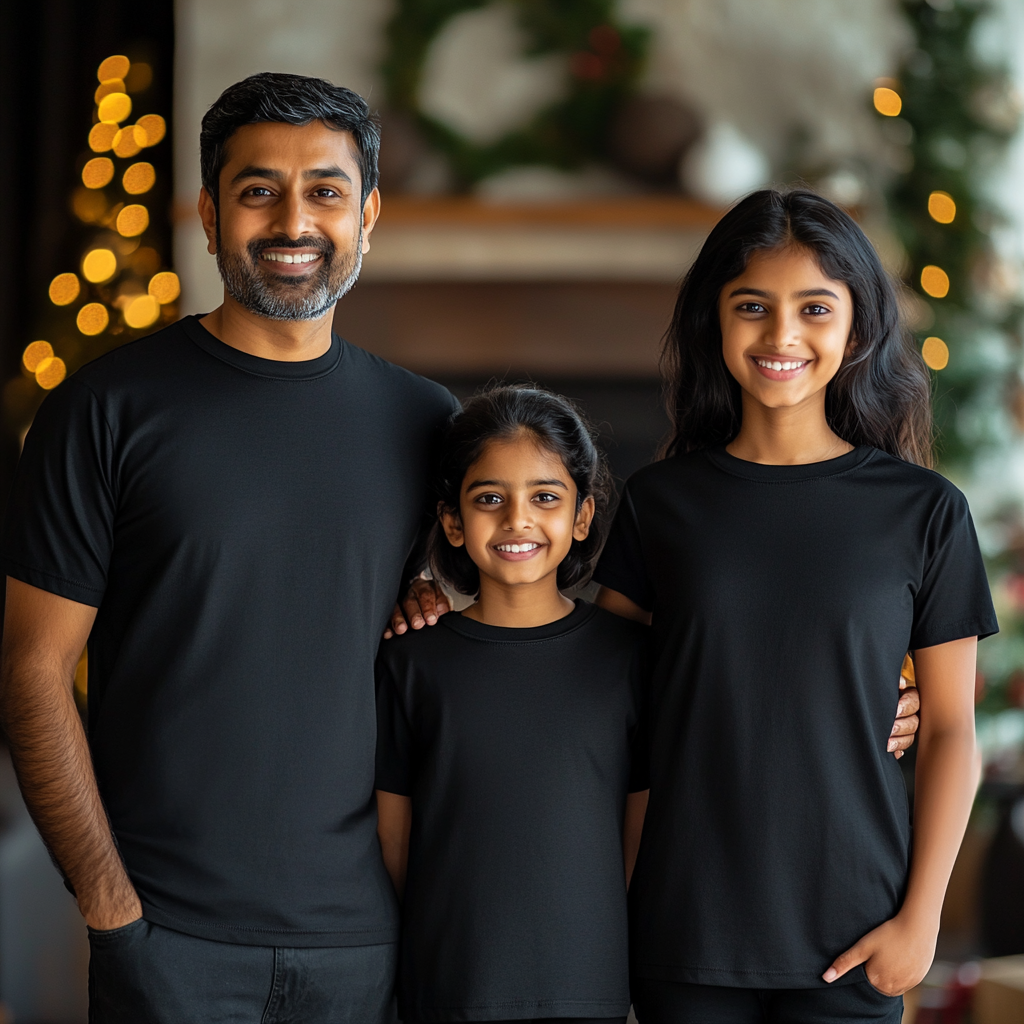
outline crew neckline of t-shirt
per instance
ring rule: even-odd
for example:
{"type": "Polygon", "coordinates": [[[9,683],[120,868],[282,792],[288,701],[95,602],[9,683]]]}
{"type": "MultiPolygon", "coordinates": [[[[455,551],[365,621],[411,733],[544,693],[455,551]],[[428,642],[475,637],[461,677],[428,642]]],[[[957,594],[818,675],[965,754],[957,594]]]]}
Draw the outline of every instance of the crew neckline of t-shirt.
{"type": "Polygon", "coordinates": [[[725,446],[706,450],[704,454],[716,466],[731,475],[758,482],[773,483],[789,483],[835,476],[849,472],[859,467],[873,456],[876,450],[872,447],[862,445],[845,454],[833,459],[812,463],[792,465],[770,465],[752,462],[737,458],[726,451],[725,446]]]}
{"type": "Polygon", "coordinates": [[[255,356],[232,347],[219,340],[199,322],[204,313],[185,317],[180,322],[188,335],[198,346],[216,358],[245,372],[270,379],[287,380],[308,380],[321,377],[333,371],[341,361],[345,347],[340,337],[332,331],[330,348],[322,355],[310,360],[294,361],[273,360],[255,356]]]}
{"type": "Polygon", "coordinates": [[[523,643],[546,640],[570,633],[590,620],[597,613],[597,606],[576,598],[574,609],[568,615],[549,623],[534,627],[501,627],[483,623],[467,618],[460,613],[448,613],[439,621],[455,632],[472,639],[504,643],[523,643]]]}

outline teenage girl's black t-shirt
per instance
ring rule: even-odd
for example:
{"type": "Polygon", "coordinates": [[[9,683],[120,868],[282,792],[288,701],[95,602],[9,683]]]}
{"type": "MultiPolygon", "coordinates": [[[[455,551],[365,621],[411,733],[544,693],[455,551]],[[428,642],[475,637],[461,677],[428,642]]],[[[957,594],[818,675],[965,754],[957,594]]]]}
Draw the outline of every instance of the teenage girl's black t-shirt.
{"type": "Polygon", "coordinates": [[[721,449],[677,456],[643,469],[629,480],[595,579],[653,612],[649,807],[630,895],[631,957],[637,976],[701,984],[761,988],[816,987],[836,956],[900,909],[908,871],[910,824],[901,769],[886,747],[898,699],[900,665],[908,651],[998,630],[967,501],[941,476],[864,446],[839,458],[811,465],[769,466],[739,460],[721,449]]]}
{"type": "Polygon", "coordinates": [[[402,916],[399,998],[402,1019],[420,1022],[500,1020],[564,1017],[624,1017],[629,1008],[626,893],[623,862],[623,818],[627,792],[648,787],[638,723],[646,629],[580,601],[567,617],[542,627],[518,629],[488,626],[454,613],[443,616],[438,625],[383,642],[377,664],[378,700],[377,788],[412,799],[412,830],[402,916]]]}
{"type": "Polygon", "coordinates": [[[223,344],[190,317],[156,334],[125,346],[82,368],[46,398],[26,439],[4,531],[3,570],[17,580],[98,609],[88,648],[89,737],[98,783],[122,854],[148,920],[192,935],[239,943],[292,946],[338,946],[395,941],[398,909],[379,852],[373,794],[375,742],[374,658],[426,510],[431,456],[438,428],[457,405],[446,390],[335,338],[323,357],[286,363],[257,358],[223,344]]]}

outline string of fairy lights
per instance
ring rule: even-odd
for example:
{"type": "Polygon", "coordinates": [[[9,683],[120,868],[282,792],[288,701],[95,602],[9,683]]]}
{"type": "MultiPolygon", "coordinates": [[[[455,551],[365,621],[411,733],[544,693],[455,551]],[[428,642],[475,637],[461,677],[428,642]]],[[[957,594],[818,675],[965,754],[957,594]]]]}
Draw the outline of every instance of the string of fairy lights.
{"type": "MultiPolygon", "coordinates": [[[[130,124],[134,104],[131,94],[145,93],[152,80],[152,68],[144,62],[132,63],[127,56],[113,55],[102,61],[97,70],[98,85],[94,93],[94,121],[86,139],[91,156],[81,170],[81,183],[72,195],[71,208],[78,221],[95,228],[83,250],[78,269],[57,274],[48,287],[49,302],[74,313],[74,326],[80,338],[101,342],[104,334],[113,342],[118,335],[143,331],[176,318],[180,284],[176,273],[162,268],[161,254],[145,239],[150,225],[150,210],[139,199],[155,188],[158,173],[151,162],[136,158],[163,141],[167,133],[166,121],[159,113],[146,113],[130,124]]],[[[68,373],[67,361],[49,340],[34,340],[25,347],[22,357],[23,368],[43,391],[56,387],[68,373]]],[[[74,341],[64,341],[65,354],[82,350],[74,341]]]]}
{"type": "MultiPolygon", "coordinates": [[[[874,90],[873,101],[876,111],[885,117],[898,118],[903,110],[903,100],[894,87],[897,83],[888,79],[879,81],[874,90]]],[[[921,290],[932,299],[943,299],[948,295],[950,288],[950,278],[945,270],[935,264],[927,264],[921,270],[919,280],[921,290]]],[[[947,191],[935,190],[929,194],[927,201],[927,211],[932,220],[941,225],[950,225],[955,221],[957,213],[956,201],[947,191]]],[[[943,339],[937,336],[929,336],[922,342],[922,356],[926,364],[934,371],[944,370],[949,362],[949,347],[943,339]]]]}

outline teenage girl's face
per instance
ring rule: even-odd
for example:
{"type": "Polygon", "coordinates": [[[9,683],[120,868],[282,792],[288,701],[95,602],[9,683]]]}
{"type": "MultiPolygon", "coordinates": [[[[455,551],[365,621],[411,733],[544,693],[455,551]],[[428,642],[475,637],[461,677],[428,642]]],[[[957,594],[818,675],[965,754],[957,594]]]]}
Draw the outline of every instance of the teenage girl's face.
{"type": "Polygon", "coordinates": [[[827,278],[807,249],[791,246],[781,250],[754,254],[742,274],[724,286],[720,294],[719,307],[724,359],[729,370],[748,398],[771,409],[793,407],[824,400],[824,390],[852,349],[850,336],[853,318],[853,300],[847,284],[827,278]]]}
{"type": "Polygon", "coordinates": [[[577,513],[577,488],[559,457],[539,446],[533,437],[526,432],[518,439],[490,442],[479,459],[467,472],[461,489],[459,518],[445,512],[442,521],[449,542],[456,546],[465,545],[468,555],[480,570],[482,587],[490,581],[506,586],[536,583],[547,578],[554,587],[557,568],[569,552],[573,539],[586,539],[594,512],[594,499],[586,498],[577,513]]]}

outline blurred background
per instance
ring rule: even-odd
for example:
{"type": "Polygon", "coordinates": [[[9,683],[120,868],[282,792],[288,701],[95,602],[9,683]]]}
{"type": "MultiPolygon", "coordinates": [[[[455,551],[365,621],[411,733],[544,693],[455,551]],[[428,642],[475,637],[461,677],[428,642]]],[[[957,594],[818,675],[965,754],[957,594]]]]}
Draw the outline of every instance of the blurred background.
{"type": "MultiPolygon", "coordinates": [[[[42,0],[5,7],[0,15],[0,212],[7,240],[0,253],[0,490],[6,495],[22,438],[46,392],[101,352],[220,303],[220,284],[196,214],[199,122],[222,88],[252,72],[271,70],[321,76],[359,91],[382,117],[381,215],[358,287],[340,303],[335,326],[348,340],[467,394],[491,380],[533,380],[576,398],[596,422],[619,480],[652,459],[668,424],[661,407],[657,357],[680,279],[708,231],[731,201],[761,185],[806,183],[852,210],[902,284],[905,311],[933,375],[942,470],[968,493],[982,537],[1003,633],[982,645],[976,704],[985,775],[946,902],[936,965],[908,1000],[907,1022],[1020,1024],[1024,1019],[1024,265],[1024,4],[1019,0],[415,0],[42,0]]],[[[0,746],[0,1023],[76,1024],[85,1020],[85,930],[20,801],[6,754],[0,746]]],[[[88,689],[83,665],[75,689],[84,708],[88,689]]]]}

